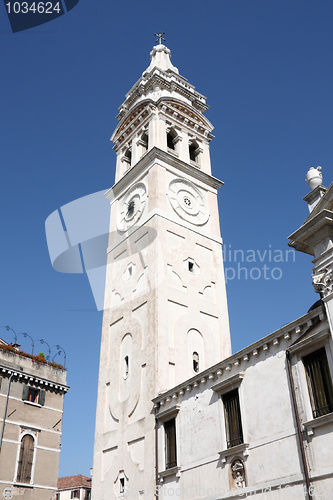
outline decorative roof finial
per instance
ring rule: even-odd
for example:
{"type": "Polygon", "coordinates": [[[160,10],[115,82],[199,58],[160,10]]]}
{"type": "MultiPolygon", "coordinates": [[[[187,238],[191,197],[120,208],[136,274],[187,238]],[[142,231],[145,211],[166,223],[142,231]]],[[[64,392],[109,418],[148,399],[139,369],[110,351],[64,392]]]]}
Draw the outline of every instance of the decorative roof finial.
{"type": "Polygon", "coordinates": [[[316,188],[317,186],[321,186],[323,182],[321,170],[323,170],[322,169],[319,165],[317,168],[311,167],[310,168],[306,175],[306,180],[312,190],[316,188]]]}
{"type": "Polygon", "coordinates": [[[158,42],[161,46],[163,40],[164,41],[166,40],[164,39],[163,36],[165,33],[166,32],[158,32],[160,33],[155,33],[155,36],[157,36],[156,43],[158,42]]]}

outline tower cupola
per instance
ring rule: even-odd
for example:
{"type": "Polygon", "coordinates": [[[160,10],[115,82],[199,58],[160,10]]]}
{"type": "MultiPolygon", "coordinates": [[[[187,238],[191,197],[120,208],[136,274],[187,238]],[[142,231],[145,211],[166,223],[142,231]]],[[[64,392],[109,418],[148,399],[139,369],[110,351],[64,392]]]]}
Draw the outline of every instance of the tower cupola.
{"type": "Polygon", "coordinates": [[[162,43],[154,46],[150,54],[151,62],[140,78],[126,95],[126,99],[120,107],[117,117],[119,123],[111,138],[114,144],[114,148],[117,154],[116,181],[123,177],[128,170],[134,167],[147,152],[156,147],[209,174],[211,173],[209,149],[209,143],[212,138],[213,125],[203,116],[208,107],[205,96],[196,91],[194,86],[189,83],[172,63],[170,50],[162,43]]]}

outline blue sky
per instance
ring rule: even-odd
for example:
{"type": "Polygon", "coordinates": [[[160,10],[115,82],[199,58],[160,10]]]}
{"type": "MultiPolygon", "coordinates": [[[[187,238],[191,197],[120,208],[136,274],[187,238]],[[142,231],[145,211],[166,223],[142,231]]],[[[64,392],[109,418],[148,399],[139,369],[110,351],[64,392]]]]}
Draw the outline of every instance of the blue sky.
{"type": "MultiPolygon", "coordinates": [[[[46,244],[44,223],[50,213],[75,199],[112,186],[115,172],[115,154],[109,139],[117,123],[114,117],[127,92],[149,64],[149,53],[155,41],[154,32],[165,31],[166,45],[171,49],[173,65],[205,96],[211,108],[205,114],[215,127],[211,150],[213,174],[225,182],[219,193],[221,229],[227,250],[256,251],[257,262],[248,264],[247,269],[270,267],[265,280],[262,269],[260,279],[245,279],[245,271],[227,284],[232,343],[234,352],[305,313],[319,297],[311,287],[311,256],[298,254],[287,262],[269,262],[269,251],[279,250],[286,260],[287,238],[307,217],[308,209],[302,198],[310,190],[304,180],[308,167],[322,165],[325,186],[332,182],[333,146],[332,140],[333,102],[332,96],[333,6],[331,0],[182,0],[178,3],[99,0],[81,0],[71,12],[45,25],[15,34],[11,33],[4,5],[0,6],[1,73],[1,168],[0,195],[2,228],[0,301],[2,325],[9,325],[17,332],[27,332],[35,339],[38,352],[44,348],[37,342],[41,337],[51,345],[60,344],[67,354],[69,392],[65,399],[60,475],[88,474],[92,464],[98,370],[102,314],[96,310],[86,275],[59,274],[52,269],[46,244]],[[276,266],[282,271],[274,272],[281,279],[272,279],[271,272],[276,266]],[[260,262],[258,251],[262,257],[266,249],[265,262],[260,262]]],[[[239,261],[225,263],[226,267],[244,266],[239,261]]],[[[29,351],[30,343],[21,336],[22,347],[29,351]]],[[[11,342],[10,334],[2,329],[0,336],[11,342]]]]}

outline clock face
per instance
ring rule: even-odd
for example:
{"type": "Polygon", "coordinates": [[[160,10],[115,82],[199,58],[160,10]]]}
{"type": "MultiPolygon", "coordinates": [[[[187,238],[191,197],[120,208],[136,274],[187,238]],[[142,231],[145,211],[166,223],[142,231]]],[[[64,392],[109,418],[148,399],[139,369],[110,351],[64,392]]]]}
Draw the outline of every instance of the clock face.
{"type": "Polygon", "coordinates": [[[120,202],[119,207],[117,222],[117,226],[120,231],[126,231],[138,221],[142,214],[144,207],[147,195],[146,194],[146,186],[142,183],[138,183],[133,185],[120,202]]]}
{"type": "Polygon", "coordinates": [[[189,181],[182,179],[174,179],[169,183],[168,197],[171,205],[175,212],[183,219],[196,225],[204,225],[208,220],[209,214],[207,205],[203,196],[197,187],[189,181]]]}

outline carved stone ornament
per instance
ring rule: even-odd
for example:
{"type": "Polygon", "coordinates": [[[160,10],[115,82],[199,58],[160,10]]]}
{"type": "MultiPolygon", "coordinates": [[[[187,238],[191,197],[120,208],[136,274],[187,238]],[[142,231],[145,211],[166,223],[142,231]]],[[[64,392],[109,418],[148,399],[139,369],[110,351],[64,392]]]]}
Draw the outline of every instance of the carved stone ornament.
{"type": "Polygon", "coordinates": [[[236,460],[232,463],[231,468],[234,485],[235,488],[243,488],[246,486],[245,479],[245,475],[244,466],[241,460],[236,460]]]}
{"type": "Polygon", "coordinates": [[[195,225],[203,225],[208,221],[209,215],[208,208],[205,200],[198,188],[189,181],[184,179],[174,179],[169,183],[168,197],[172,207],[179,217],[195,225]]]}
{"type": "Polygon", "coordinates": [[[313,284],[315,291],[321,295],[321,297],[325,298],[333,292],[333,271],[332,266],[328,266],[321,271],[312,275],[313,280],[313,284]]]}
{"type": "Polygon", "coordinates": [[[130,188],[127,192],[123,198],[119,203],[119,206],[117,220],[117,226],[120,231],[126,231],[138,221],[142,214],[145,204],[147,195],[146,192],[146,186],[142,183],[137,183],[130,188]]]}

